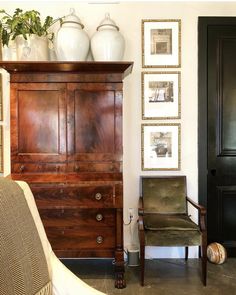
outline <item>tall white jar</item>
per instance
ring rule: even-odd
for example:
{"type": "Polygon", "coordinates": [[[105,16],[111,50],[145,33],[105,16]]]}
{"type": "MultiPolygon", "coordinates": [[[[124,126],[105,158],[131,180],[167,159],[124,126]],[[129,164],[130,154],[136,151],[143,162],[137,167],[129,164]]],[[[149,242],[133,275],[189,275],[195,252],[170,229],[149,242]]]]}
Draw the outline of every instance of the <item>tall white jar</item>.
{"type": "Polygon", "coordinates": [[[123,58],[125,47],[125,42],[124,38],[119,31],[119,27],[115,23],[110,17],[109,13],[106,13],[105,17],[97,28],[97,32],[93,36],[91,40],[91,48],[94,60],[97,61],[121,61],[123,58]]]}
{"type": "Polygon", "coordinates": [[[75,14],[75,10],[71,8],[69,16],[68,14],[63,21],[59,30],[58,31],[56,36],[55,49],[57,60],[66,61],[85,61],[87,57],[89,49],[89,38],[86,32],[83,30],[84,26],[81,22],[79,18],[75,14]]]}

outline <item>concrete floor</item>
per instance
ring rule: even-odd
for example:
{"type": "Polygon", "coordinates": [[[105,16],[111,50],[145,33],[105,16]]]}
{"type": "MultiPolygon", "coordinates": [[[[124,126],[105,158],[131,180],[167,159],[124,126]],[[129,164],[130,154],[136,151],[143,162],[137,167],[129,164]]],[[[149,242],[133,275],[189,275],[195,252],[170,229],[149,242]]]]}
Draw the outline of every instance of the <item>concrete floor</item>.
{"type": "Polygon", "coordinates": [[[139,281],[139,267],[132,267],[126,266],[126,274],[125,274],[127,285],[126,289],[118,289],[114,288],[113,270],[112,261],[108,259],[90,260],[63,260],[64,264],[88,284],[92,286],[98,290],[110,295],[114,294],[133,295],[186,295],[236,295],[236,258],[228,258],[224,264],[220,265],[215,265],[208,262],[208,279],[207,286],[203,287],[200,277],[200,263],[198,259],[190,259],[186,262],[181,259],[164,259],[146,260],[145,286],[141,288],[139,281]]]}

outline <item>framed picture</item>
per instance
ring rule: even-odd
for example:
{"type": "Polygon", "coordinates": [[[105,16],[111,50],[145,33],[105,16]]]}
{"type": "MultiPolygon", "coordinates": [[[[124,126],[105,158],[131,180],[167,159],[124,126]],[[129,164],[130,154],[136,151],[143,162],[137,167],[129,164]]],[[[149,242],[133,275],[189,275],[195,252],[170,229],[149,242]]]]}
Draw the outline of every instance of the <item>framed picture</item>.
{"type": "Polygon", "coordinates": [[[181,20],[177,19],[171,20],[156,20],[151,19],[147,20],[142,20],[142,66],[145,67],[180,67],[181,63],[181,20]]]}
{"type": "Polygon", "coordinates": [[[0,173],[4,172],[3,171],[3,127],[4,126],[0,125],[0,173]]]}
{"type": "Polygon", "coordinates": [[[173,124],[142,124],[141,128],[142,138],[142,145],[141,149],[142,159],[142,170],[180,170],[180,124],[177,123],[173,124]]]}
{"type": "Polygon", "coordinates": [[[180,119],[181,87],[181,76],[180,72],[142,72],[142,119],[180,119]]]}
{"type": "Polygon", "coordinates": [[[3,102],[2,87],[2,75],[0,72],[0,121],[4,120],[3,119],[3,102]]]}

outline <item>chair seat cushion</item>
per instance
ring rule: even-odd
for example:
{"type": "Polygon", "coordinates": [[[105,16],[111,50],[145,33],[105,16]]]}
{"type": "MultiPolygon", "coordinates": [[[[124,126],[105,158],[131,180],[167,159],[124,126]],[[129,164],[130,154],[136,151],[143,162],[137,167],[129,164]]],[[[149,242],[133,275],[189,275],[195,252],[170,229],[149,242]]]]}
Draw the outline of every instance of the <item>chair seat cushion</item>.
{"type": "Polygon", "coordinates": [[[184,230],[182,231],[191,230],[199,230],[199,227],[185,214],[170,214],[172,215],[166,214],[146,214],[148,215],[144,215],[144,225],[145,229],[154,230],[184,230]]]}
{"type": "Polygon", "coordinates": [[[162,246],[166,247],[173,246],[179,247],[180,246],[197,246],[201,245],[202,238],[200,232],[195,230],[191,231],[187,231],[171,230],[167,231],[159,230],[152,231],[154,230],[149,230],[145,232],[145,245],[148,246],[162,246]]]}
{"type": "Polygon", "coordinates": [[[201,234],[199,228],[187,215],[183,214],[171,215],[167,214],[148,214],[144,216],[144,223],[145,233],[146,245],[153,246],[182,246],[201,245],[201,234]]]}

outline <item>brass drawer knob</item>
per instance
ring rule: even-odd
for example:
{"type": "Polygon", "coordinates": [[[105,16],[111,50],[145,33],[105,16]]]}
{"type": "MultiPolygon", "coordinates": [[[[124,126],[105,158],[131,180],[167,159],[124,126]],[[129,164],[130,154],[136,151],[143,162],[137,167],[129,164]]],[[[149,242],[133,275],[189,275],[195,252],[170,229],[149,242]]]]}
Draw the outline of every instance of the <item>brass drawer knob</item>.
{"type": "Polygon", "coordinates": [[[20,172],[23,172],[25,170],[25,166],[23,165],[21,165],[20,168],[20,172]]]}
{"type": "Polygon", "coordinates": [[[96,242],[99,244],[103,243],[103,237],[102,236],[99,236],[96,238],[96,242]]]}
{"type": "Polygon", "coordinates": [[[110,171],[113,171],[114,170],[114,166],[112,165],[110,165],[110,171]]]}
{"type": "Polygon", "coordinates": [[[102,198],[102,197],[101,193],[96,193],[95,196],[96,201],[97,200],[101,200],[102,198]]]}
{"type": "Polygon", "coordinates": [[[99,213],[96,215],[96,220],[98,221],[102,221],[103,217],[103,215],[99,213]]]}

